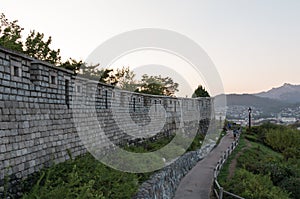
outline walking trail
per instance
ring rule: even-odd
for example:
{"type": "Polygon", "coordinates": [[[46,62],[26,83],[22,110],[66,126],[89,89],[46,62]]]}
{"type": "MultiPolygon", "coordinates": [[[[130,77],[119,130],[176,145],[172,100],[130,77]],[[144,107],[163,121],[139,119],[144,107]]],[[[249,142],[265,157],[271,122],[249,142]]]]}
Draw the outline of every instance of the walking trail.
{"type": "Polygon", "coordinates": [[[231,131],[224,136],[218,146],[211,151],[205,158],[197,163],[196,166],[191,169],[188,173],[181,181],[175,193],[174,199],[209,199],[210,197],[211,190],[213,183],[213,177],[214,169],[218,161],[223,153],[231,144],[234,141],[233,136],[231,131]]]}

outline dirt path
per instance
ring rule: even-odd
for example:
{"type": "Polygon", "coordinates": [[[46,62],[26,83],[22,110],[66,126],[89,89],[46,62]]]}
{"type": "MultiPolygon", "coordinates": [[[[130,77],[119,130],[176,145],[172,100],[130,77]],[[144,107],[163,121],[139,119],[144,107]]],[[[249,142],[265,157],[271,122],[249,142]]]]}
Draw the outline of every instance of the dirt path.
{"type": "Polygon", "coordinates": [[[251,147],[251,142],[250,144],[249,140],[245,139],[246,143],[247,146],[242,148],[241,151],[239,151],[231,162],[229,166],[229,174],[227,178],[227,179],[231,179],[233,177],[235,169],[236,169],[237,161],[237,160],[240,156],[241,155],[243,154],[244,150],[245,150],[251,147]]]}

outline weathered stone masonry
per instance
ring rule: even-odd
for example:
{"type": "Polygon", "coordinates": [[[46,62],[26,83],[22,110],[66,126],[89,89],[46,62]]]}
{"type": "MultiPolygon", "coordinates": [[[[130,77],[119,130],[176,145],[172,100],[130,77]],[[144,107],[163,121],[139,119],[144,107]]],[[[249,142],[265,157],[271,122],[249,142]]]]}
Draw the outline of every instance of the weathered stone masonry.
{"type": "Polygon", "coordinates": [[[3,179],[5,175],[15,174],[17,178],[21,178],[38,170],[51,161],[61,162],[69,158],[66,152],[68,148],[74,156],[84,153],[85,149],[81,145],[71,120],[71,113],[66,104],[65,86],[71,82],[72,76],[72,72],[60,68],[56,68],[49,64],[35,60],[27,56],[9,51],[1,48],[0,53],[0,136],[0,179],[3,179]]]}
{"type": "MultiPolygon", "coordinates": [[[[22,178],[37,171],[53,162],[62,162],[69,159],[68,150],[74,157],[86,153],[86,149],[82,144],[76,130],[72,117],[72,93],[85,93],[85,98],[89,93],[96,93],[97,116],[101,124],[104,125],[109,138],[115,143],[120,144],[127,144],[137,141],[117,127],[115,123],[112,119],[111,106],[114,106],[112,99],[115,95],[113,87],[103,84],[98,84],[94,90],[89,87],[90,81],[83,78],[76,78],[72,72],[32,58],[0,47],[0,188],[3,181],[4,177],[13,175],[17,178],[22,178]]],[[[179,99],[159,96],[142,95],[123,91],[118,98],[127,100],[122,100],[118,106],[123,107],[122,103],[129,102],[123,106],[129,106],[131,117],[138,123],[147,123],[147,113],[151,104],[160,104],[164,107],[168,114],[165,125],[160,134],[163,135],[172,133],[178,128],[177,124],[180,116],[179,105],[179,99]]],[[[185,110],[189,109],[198,110],[202,119],[206,119],[210,117],[210,110],[211,99],[207,98],[194,100],[184,99],[185,110]]],[[[86,104],[86,99],[82,101],[86,104]]]]}

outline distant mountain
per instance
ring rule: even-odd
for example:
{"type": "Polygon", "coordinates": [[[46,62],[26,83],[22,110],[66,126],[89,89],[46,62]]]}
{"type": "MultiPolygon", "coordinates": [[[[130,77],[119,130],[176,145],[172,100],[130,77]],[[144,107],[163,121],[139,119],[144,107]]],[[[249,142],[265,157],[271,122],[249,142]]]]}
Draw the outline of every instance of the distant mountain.
{"type": "Polygon", "coordinates": [[[227,104],[229,106],[238,106],[255,107],[260,109],[264,111],[265,112],[276,112],[280,110],[287,105],[283,102],[278,100],[267,98],[257,96],[249,94],[228,94],[227,96],[226,94],[227,104]]]}
{"type": "MultiPolygon", "coordinates": [[[[227,117],[232,118],[246,118],[248,113],[248,107],[252,107],[252,115],[256,118],[262,118],[272,116],[280,115],[284,117],[295,117],[300,118],[300,85],[292,85],[287,83],[282,86],[277,88],[274,88],[268,91],[255,94],[226,94],[227,104],[227,117]]],[[[218,99],[218,96],[215,97],[218,99]]]]}
{"type": "Polygon", "coordinates": [[[300,103],[300,85],[294,85],[286,83],[283,86],[275,88],[272,88],[272,89],[268,91],[255,94],[256,96],[261,97],[278,100],[287,103],[300,103]]]}

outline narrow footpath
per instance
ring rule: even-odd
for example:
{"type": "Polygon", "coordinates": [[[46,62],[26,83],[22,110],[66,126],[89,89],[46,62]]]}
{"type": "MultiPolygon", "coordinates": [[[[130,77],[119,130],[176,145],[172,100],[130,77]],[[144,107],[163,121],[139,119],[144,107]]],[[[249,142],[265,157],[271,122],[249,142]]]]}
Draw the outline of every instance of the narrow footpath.
{"type": "Polygon", "coordinates": [[[224,136],[218,146],[211,151],[204,159],[198,162],[194,168],[190,170],[186,176],[182,179],[176,191],[174,199],[210,199],[211,188],[213,184],[213,175],[214,169],[218,161],[223,153],[231,144],[234,141],[233,136],[231,131],[224,136]]]}

